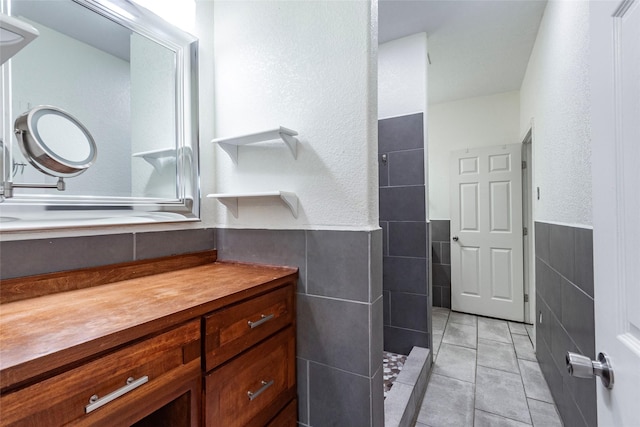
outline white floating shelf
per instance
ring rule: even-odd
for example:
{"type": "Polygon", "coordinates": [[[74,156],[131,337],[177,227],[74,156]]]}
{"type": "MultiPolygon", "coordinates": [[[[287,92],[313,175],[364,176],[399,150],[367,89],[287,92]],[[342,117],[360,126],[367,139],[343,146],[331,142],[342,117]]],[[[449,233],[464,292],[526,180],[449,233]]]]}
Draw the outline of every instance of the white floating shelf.
{"type": "Polygon", "coordinates": [[[160,172],[163,167],[171,162],[176,160],[176,148],[167,148],[165,149],[160,149],[141,152],[136,153],[132,154],[132,157],[137,157],[142,158],[154,167],[156,171],[160,172]]]}
{"type": "Polygon", "coordinates": [[[271,191],[267,192],[245,193],[226,193],[208,194],[206,198],[216,198],[229,209],[235,218],[238,218],[238,198],[255,198],[276,197],[280,198],[285,205],[289,207],[294,217],[297,218],[298,214],[298,198],[296,194],[292,192],[280,191],[271,191]]]}
{"type": "Polygon", "coordinates": [[[298,139],[294,136],[299,134],[296,131],[283,127],[278,128],[256,133],[226,138],[218,138],[211,141],[220,145],[220,147],[226,151],[236,164],[238,161],[238,146],[252,144],[281,139],[289,149],[296,160],[297,156],[297,149],[298,139]]]}

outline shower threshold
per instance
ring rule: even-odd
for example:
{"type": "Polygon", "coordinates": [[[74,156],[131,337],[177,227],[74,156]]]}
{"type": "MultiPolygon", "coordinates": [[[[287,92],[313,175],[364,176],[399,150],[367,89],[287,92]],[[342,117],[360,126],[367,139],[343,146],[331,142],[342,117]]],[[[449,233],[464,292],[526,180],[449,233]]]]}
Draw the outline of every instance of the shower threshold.
{"type": "MultiPolygon", "coordinates": [[[[432,363],[432,354],[429,349],[418,347],[413,347],[408,357],[404,360],[402,368],[397,375],[384,400],[385,423],[385,427],[410,427],[414,425],[419,411],[419,404],[422,400],[426,390],[429,375],[431,371],[432,363]]],[[[386,379],[387,374],[385,371],[384,375],[386,379]]]]}

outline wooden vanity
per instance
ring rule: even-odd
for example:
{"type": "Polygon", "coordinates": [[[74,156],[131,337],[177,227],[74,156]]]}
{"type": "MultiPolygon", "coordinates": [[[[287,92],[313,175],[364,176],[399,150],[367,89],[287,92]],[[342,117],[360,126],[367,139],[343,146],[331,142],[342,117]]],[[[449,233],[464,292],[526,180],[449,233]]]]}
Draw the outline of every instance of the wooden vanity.
{"type": "Polygon", "coordinates": [[[250,264],[216,262],[216,251],[0,281],[0,425],[51,426],[63,425],[146,426],[297,426],[295,340],[295,295],[298,269],[250,264]]]}

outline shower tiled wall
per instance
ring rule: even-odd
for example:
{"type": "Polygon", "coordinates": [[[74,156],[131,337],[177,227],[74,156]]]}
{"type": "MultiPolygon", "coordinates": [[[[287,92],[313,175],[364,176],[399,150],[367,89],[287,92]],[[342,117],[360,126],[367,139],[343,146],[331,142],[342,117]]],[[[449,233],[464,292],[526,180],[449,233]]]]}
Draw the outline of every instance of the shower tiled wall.
{"type": "Polygon", "coordinates": [[[542,371],[551,391],[565,426],[597,426],[596,379],[575,378],[568,375],[566,367],[565,356],[566,351],[577,352],[595,359],[595,335],[593,277],[593,230],[567,226],[535,222],[536,270],[536,354],[542,371]]]}
{"type": "Polygon", "coordinates": [[[407,355],[413,346],[430,347],[428,321],[431,304],[429,298],[429,234],[426,220],[424,142],[423,113],[379,120],[379,140],[378,144],[380,199],[380,224],[384,234],[383,259],[384,335],[384,350],[407,355]]]}
{"type": "Polygon", "coordinates": [[[431,220],[432,256],[432,267],[433,271],[432,286],[432,303],[434,307],[440,307],[451,308],[451,264],[450,241],[450,220],[431,220]]]}

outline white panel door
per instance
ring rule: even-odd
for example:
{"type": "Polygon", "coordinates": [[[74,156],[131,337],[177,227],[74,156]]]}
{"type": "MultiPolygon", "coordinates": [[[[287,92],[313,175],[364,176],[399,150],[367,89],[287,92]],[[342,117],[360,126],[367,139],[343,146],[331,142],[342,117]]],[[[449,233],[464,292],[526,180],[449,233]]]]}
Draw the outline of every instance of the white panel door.
{"type": "MultiPolygon", "coordinates": [[[[613,389],[607,390],[598,380],[598,426],[638,426],[640,422],[640,188],[640,1],[591,2],[590,21],[591,57],[593,209],[594,229],[594,295],[596,331],[596,351],[609,355],[614,373],[613,389]]],[[[596,355],[584,355],[592,358],[596,355]]]]}
{"type": "Polygon", "coordinates": [[[451,301],[453,310],[517,321],[524,321],[522,191],[521,144],[511,144],[451,152],[450,174],[451,234],[451,274],[452,290],[451,301]]]}

